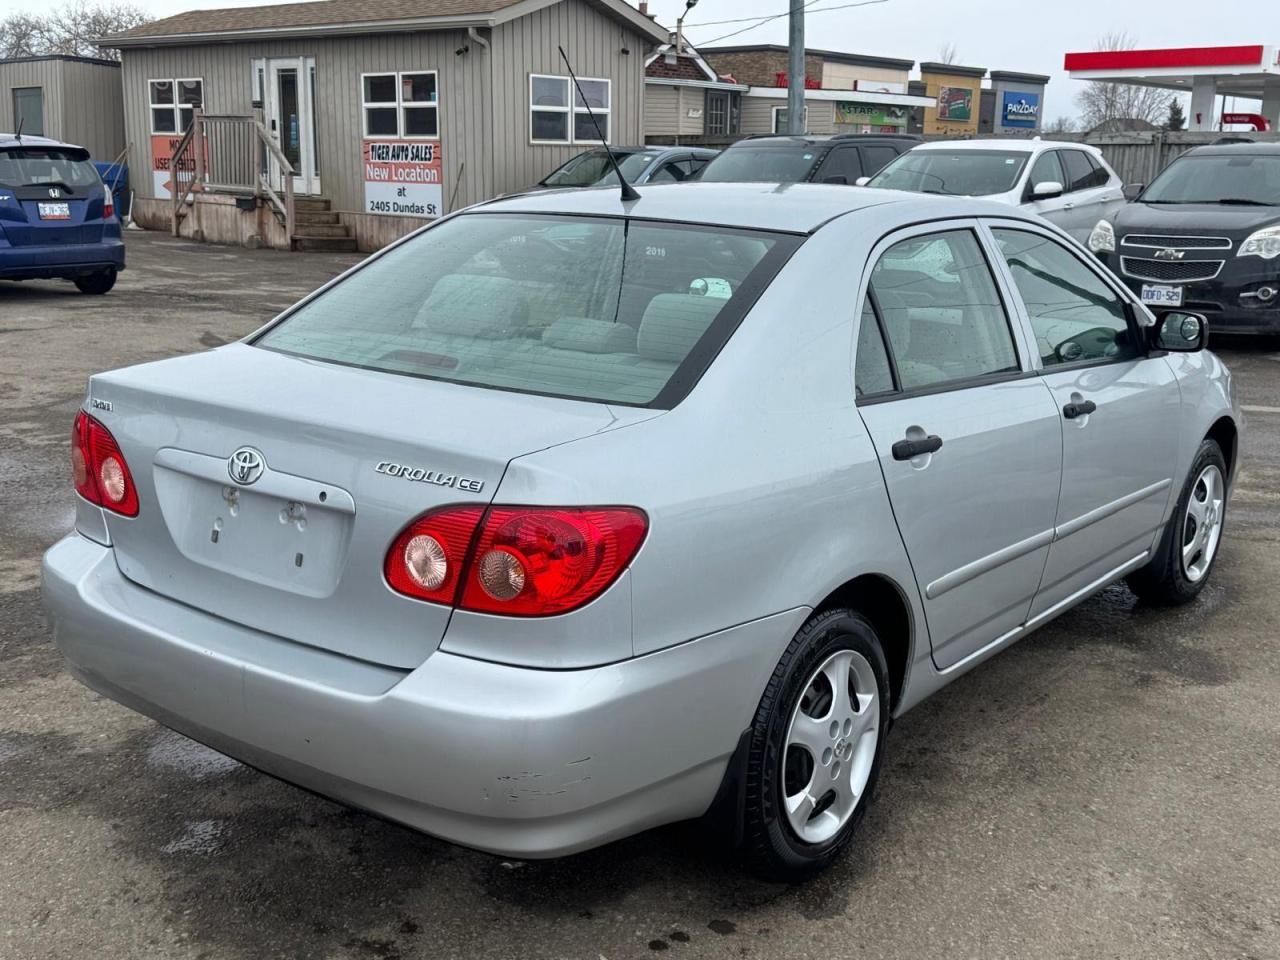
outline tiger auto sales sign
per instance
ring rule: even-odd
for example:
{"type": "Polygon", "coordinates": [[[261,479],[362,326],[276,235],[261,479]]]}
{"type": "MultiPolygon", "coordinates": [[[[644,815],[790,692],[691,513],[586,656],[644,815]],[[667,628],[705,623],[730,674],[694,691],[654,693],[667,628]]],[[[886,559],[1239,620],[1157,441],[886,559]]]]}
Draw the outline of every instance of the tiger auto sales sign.
{"type": "Polygon", "coordinates": [[[378,215],[436,218],[443,214],[442,160],[440,140],[413,140],[371,139],[363,141],[364,199],[366,213],[378,215]]]}

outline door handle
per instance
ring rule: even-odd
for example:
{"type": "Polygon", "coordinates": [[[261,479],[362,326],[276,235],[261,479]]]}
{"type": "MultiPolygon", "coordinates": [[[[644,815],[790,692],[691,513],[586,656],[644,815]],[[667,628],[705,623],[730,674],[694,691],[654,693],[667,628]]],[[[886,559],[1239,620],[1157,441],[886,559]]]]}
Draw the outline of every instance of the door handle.
{"type": "Polygon", "coordinates": [[[1096,404],[1092,401],[1086,400],[1077,402],[1069,402],[1063,408],[1063,414],[1066,419],[1074,419],[1094,413],[1097,409],[1096,404]]]}
{"type": "Polygon", "coordinates": [[[1063,205],[1063,210],[1069,210],[1073,209],[1075,205],[1074,202],[1068,202],[1063,205]]]}
{"type": "Polygon", "coordinates": [[[904,439],[894,443],[891,449],[894,459],[900,461],[907,461],[919,456],[936,452],[943,446],[943,440],[934,434],[918,439],[904,439]]]}

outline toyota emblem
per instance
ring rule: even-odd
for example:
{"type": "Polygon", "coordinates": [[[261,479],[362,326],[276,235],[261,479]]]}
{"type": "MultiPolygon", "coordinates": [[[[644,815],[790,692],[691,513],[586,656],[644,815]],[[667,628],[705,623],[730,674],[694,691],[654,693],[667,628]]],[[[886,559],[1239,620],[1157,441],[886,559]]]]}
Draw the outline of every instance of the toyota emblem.
{"type": "Polygon", "coordinates": [[[228,460],[228,473],[232,480],[237,484],[246,486],[251,485],[259,479],[265,470],[265,460],[261,453],[250,447],[242,447],[234,452],[228,460]]]}

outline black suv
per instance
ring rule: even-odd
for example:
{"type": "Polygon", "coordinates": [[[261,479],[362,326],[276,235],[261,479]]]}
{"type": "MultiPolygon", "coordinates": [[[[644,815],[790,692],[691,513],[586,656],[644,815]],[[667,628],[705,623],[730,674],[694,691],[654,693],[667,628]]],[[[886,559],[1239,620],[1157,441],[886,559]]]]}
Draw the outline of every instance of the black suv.
{"type": "Polygon", "coordinates": [[[872,176],[891,161],[919,144],[922,138],[906,135],[878,134],[838,134],[834,135],[772,136],[751,137],[734,143],[719,154],[704,170],[700,178],[702,182],[805,182],[855,184],[859,178],[872,176]]]}
{"type": "Polygon", "coordinates": [[[1280,334],[1280,143],[1237,143],[1197,147],[1174,160],[1134,201],[1121,209],[1111,221],[1099,221],[1088,241],[1091,248],[1154,310],[1182,308],[1205,314],[1217,330],[1238,333],[1280,334]]]}

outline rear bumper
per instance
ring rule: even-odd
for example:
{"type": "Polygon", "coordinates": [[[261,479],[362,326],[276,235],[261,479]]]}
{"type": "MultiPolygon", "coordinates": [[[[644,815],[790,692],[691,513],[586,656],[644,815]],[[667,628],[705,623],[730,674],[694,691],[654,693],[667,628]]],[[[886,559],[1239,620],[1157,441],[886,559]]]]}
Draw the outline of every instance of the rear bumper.
{"type": "Polygon", "coordinates": [[[0,244],[0,278],[13,279],[46,279],[79,277],[109,268],[119,271],[125,269],[125,245],[120,239],[106,239],[97,243],[72,245],[64,244],[20,246],[16,247],[0,244]]]}
{"type": "Polygon", "coordinates": [[[73,533],[50,549],[43,560],[43,592],[57,641],[74,675],[103,694],[273,775],[451,841],[502,855],[532,858],[568,854],[667,822],[699,816],[710,806],[741,732],[748,726],[767,677],[807,610],[789,611],[634,660],[586,670],[546,671],[500,665],[436,651],[416,670],[405,672],[365,664],[238,626],[139,588],[119,574],[112,550],[73,533]]]}

